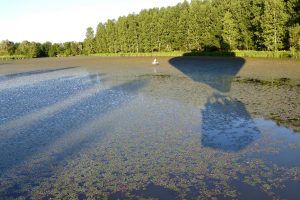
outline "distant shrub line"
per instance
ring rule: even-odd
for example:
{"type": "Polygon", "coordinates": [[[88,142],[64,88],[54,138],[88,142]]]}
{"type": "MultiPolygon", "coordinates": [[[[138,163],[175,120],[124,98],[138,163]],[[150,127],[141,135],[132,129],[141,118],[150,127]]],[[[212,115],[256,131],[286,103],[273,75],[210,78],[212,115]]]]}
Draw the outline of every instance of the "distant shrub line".
{"type": "MultiPolygon", "coordinates": [[[[260,58],[287,58],[300,59],[300,52],[290,51],[253,51],[241,50],[237,50],[235,51],[229,51],[231,52],[223,51],[211,51],[195,52],[197,51],[189,52],[182,52],[178,51],[170,52],[164,52],[142,53],[103,53],[91,54],[88,56],[110,57],[160,57],[167,56],[171,57],[180,56],[204,56],[227,57],[237,57],[260,58]]],[[[0,56],[0,60],[14,60],[25,59],[30,58],[30,57],[23,55],[10,55],[12,56],[6,55],[8,56],[0,56]]],[[[57,56],[60,57],[68,57],[66,56],[60,55],[62,56],[57,56]]]]}
{"type": "Polygon", "coordinates": [[[251,51],[241,50],[237,50],[235,51],[205,51],[199,52],[195,51],[191,52],[182,52],[178,51],[170,52],[164,52],[142,53],[103,53],[91,54],[90,56],[111,57],[120,57],[125,56],[123,57],[129,56],[127,57],[134,56],[151,56],[155,57],[164,56],[206,56],[227,57],[237,57],[268,58],[290,58],[299,59],[300,57],[300,52],[286,51],[275,51],[277,52],[269,51],[251,51]]]}
{"type": "Polygon", "coordinates": [[[141,57],[146,56],[144,57],[159,56],[181,56],[185,53],[178,51],[173,51],[171,52],[162,52],[144,53],[102,53],[90,54],[90,56],[94,56],[109,57],[115,57],[113,56],[120,57],[127,57],[125,56],[132,57],[141,57]]]}

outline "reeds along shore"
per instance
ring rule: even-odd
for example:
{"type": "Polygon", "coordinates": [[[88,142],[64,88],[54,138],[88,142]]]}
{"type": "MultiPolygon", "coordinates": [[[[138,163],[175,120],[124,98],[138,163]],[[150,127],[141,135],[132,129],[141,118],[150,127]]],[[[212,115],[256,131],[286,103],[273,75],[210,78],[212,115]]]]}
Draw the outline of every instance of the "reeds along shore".
{"type": "MultiPolygon", "coordinates": [[[[137,57],[142,56],[149,57],[172,56],[205,56],[228,57],[238,57],[261,58],[287,58],[300,59],[300,52],[292,51],[275,51],[277,52],[269,51],[242,51],[236,50],[238,51],[220,51],[204,52],[206,51],[200,52],[196,51],[190,52],[182,52],[178,51],[166,52],[141,53],[101,53],[89,54],[88,56],[112,57],[137,57]]],[[[31,58],[24,55],[12,55],[10,56],[0,56],[0,60],[15,60],[31,58]]],[[[65,55],[58,55],[55,57],[68,57],[65,55]]],[[[77,56],[87,56],[84,54],[80,55],[77,56]]]]}

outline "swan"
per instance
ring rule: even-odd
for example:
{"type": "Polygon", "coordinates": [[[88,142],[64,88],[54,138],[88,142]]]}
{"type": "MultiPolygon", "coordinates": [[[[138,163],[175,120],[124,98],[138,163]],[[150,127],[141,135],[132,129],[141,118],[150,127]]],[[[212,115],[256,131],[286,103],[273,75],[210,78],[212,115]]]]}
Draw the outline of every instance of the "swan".
{"type": "Polygon", "coordinates": [[[154,65],[158,65],[159,63],[156,58],[155,58],[152,63],[154,65]]]}

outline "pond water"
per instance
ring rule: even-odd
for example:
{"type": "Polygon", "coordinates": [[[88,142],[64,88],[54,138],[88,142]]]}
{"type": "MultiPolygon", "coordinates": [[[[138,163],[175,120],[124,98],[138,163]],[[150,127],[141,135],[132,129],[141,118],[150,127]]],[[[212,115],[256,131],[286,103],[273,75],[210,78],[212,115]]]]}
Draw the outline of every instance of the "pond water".
{"type": "MultiPolygon", "coordinates": [[[[254,95],[241,98],[241,94],[253,92],[253,85],[234,82],[234,77],[238,75],[245,66],[246,60],[239,58],[164,58],[158,66],[151,66],[151,58],[92,58],[77,58],[42,59],[19,61],[3,64],[0,71],[0,199],[30,198],[35,199],[149,199],[300,199],[300,134],[294,129],[281,126],[257,113],[257,107],[265,113],[271,108],[262,105],[254,95]]],[[[275,110],[282,105],[280,112],[287,115],[300,116],[297,98],[298,86],[294,86],[285,94],[280,93],[282,88],[256,85],[261,92],[271,97],[268,103],[272,105],[275,110]],[[276,94],[290,95],[290,103],[279,101],[276,94]],[[295,109],[285,108],[286,104],[296,105],[295,109]]]]}

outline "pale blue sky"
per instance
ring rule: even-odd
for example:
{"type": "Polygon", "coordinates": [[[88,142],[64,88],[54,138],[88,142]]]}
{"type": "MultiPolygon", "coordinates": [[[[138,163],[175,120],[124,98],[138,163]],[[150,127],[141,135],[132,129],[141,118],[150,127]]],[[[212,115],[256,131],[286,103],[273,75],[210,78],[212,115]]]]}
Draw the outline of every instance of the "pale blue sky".
{"type": "Polygon", "coordinates": [[[183,0],[0,0],[0,40],[8,39],[12,41],[19,42],[25,40],[42,42],[49,41],[53,42],[76,41],[80,41],[84,39],[85,31],[88,26],[96,27],[99,22],[103,22],[110,18],[116,18],[119,16],[126,15],[133,12],[138,13],[141,9],[146,8],[158,7],[175,5],[183,0]]]}

